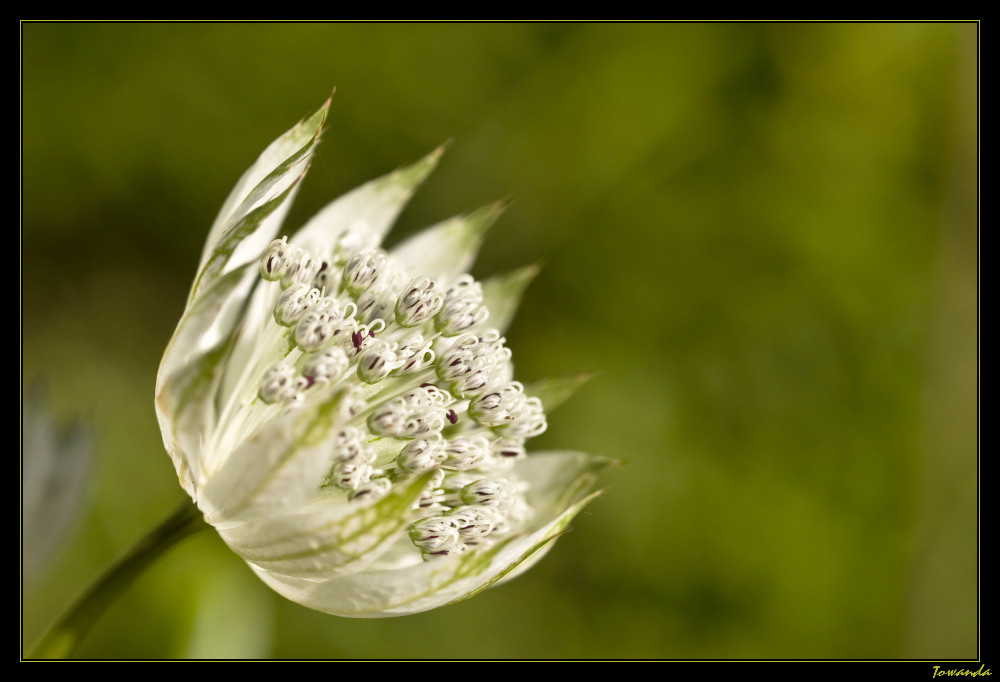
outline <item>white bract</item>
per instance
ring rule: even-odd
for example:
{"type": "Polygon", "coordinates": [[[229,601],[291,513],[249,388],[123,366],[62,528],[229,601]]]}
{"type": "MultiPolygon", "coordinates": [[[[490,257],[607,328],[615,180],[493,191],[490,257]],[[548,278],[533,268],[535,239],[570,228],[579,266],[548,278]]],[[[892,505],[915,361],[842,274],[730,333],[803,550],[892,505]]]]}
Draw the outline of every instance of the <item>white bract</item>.
{"type": "Polygon", "coordinates": [[[440,149],[413,165],[365,185],[329,204],[291,238],[277,236],[286,212],[308,166],[330,102],[270,145],[236,185],[211,229],[183,315],[163,357],[157,380],[156,407],[163,438],[184,489],[225,541],[271,588],[302,605],[341,616],[374,617],[420,612],[465,598],[533,564],[590,499],[589,490],[607,460],[572,451],[526,454],[525,441],[546,429],[543,401],[559,399],[576,380],[526,387],[513,379],[511,353],[501,335],[533,270],[527,269],[480,284],[467,274],[485,228],[499,215],[498,205],[438,224],[386,252],[379,245],[407,200],[438,162],[440,149]]]}

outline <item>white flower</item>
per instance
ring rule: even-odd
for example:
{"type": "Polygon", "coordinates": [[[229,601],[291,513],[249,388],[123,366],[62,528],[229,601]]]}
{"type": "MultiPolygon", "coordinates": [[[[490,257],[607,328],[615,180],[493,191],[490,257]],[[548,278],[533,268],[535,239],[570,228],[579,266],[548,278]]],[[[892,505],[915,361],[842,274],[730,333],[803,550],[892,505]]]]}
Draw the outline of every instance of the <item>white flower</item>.
{"type": "Polygon", "coordinates": [[[412,192],[437,164],[440,149],[418,163],[365,185],[329,204],[290,239],[278,236],[280,226],[308,166],[330,102],[270,145],[236,185],[211,229],[183,315],[162,360],[156,386],[156,408],[164,440],[183,487],[225,541],[274,590],[303,605],[336,615],[366,617],[413,613],[461,600],[536,562],[593,495],[586,494],[608,460],[574,452],[525,453],[524,442],[546,428],[543,400],[560,397],[573,381],[540,384],[535,392],[512,379],[511,353],[501,335],[532,272],[524,270],[480,284],[467,274],[484,230],[500,213],[497,205],[438,224],[387,252],[378,246],[412,192]]]}

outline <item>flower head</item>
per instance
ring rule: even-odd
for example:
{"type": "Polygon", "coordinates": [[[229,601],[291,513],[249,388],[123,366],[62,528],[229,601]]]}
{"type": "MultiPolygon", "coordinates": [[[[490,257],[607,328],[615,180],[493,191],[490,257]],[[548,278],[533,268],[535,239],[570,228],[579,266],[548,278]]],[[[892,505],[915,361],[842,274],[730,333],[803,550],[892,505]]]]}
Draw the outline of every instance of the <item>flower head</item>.
{"type": "Polygon", "coordinates": [[[440,223],[387,252],[379,245],[405,203],[436,164],[441,150],[412,165],[361,187],[328,205],[291,238],[278,234],[292,198],[307,169],[330,102],[270,145],[236,185],[211,229],[183,315],[162,360],[156,387],[156,408],[164,440],[182,485],[224,540],[273,589],[298,603],[336,615],[364,617],[411,614],[465,598],[533,564],[591,498],[586,492],[608,460],[570,451],[527,454],[524,442],[546,429],[545,398],[557,399],[572,381],[527,387],[513,379],[511,352],[501,334],[532,271],[524,270],[480,284],[467,274],[484,229],[499,215],[498,205],[440,223]]]}

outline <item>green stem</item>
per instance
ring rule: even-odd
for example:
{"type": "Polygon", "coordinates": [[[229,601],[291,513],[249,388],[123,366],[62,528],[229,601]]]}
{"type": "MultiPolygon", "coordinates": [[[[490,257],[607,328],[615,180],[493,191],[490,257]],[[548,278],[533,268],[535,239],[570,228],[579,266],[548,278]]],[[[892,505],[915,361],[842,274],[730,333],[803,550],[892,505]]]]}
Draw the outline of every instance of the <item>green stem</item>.
{"type": "Polygon", "coordinates": [[[129,586],[134,579],[167,550],[181,540],[198,531],[208,527],[196,506],[187,499],[167,519],[140,541],[127,553],[116,561],[102,577],[98,579],[47,633],[28,658],[38,659],[67,658],[72,656],[85,635],[114,599],[129,586]]]}

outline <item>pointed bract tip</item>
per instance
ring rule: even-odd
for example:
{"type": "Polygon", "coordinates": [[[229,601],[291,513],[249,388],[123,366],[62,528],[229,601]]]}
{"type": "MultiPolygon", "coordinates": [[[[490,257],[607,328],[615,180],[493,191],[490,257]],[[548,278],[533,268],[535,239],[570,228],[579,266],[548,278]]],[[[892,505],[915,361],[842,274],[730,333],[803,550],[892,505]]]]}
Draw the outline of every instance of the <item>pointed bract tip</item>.
{"type": "Polygon", "coordinates": [[[504,211],[506,207],[506,203],[502,201],[498,201],[479,208],[465,215],[465,221],[468,226],[472,228],[475,233],[482,235],[492,224],[496,222],[504,211]]]}
{"type": "Polygon", "coordinates": [[[447,142],[441,145],[440,145],[430,152],[422,161],[430,164],[432,168],[437,165],[437,164],[443,156],[445,152],[451,143],[447,142]]]}
{"type": "Polygon", "coordinates": [[[516,271],[518,277],[523,278],[528,284],[540,273],[543,268],[542,263],[539,262],[523,266],[516,271]]]}
{"type": "Polygon", "coordinates": [[[397,184],[410,189],[414,189],[423,182],[436,167],[444,151],[444,147],[440,146],[413,164],[400,168],[394,172],[391,176],[393,184],[397,184]]]}

